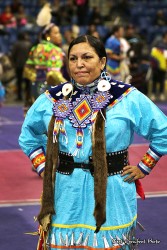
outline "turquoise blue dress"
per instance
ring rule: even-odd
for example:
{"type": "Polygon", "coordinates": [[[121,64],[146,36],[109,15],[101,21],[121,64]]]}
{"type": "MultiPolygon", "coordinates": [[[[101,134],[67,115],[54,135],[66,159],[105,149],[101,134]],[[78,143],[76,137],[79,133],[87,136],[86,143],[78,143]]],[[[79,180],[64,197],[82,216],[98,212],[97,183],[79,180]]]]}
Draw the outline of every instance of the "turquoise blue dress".
{"type": "MultiPolygon", "coordinates": [[[[124,177],[119,174],[108,177],[107,182],[106,222],[102,226],[100,231],[96,234],[94,232],[96,228],[96,223],[93,215],[94,207],[94,180],[89,171],[79,169],[75,169],[71,175],[56,173],[56,181],[54,197],[54,201],[56,214],[52,216],[52,223],[48,241],[52,250],[70,246],[75,250],[75,246],[83,246],[79,249],[110,249],[119,245],[121,249],[133,249],[128,240],[132,240],[135,235],[135,230],[137,218],[137,200],[135,183],[123,182],[124,177]]],[[[153,102],[135,88],[129,86],[129,90],[120,95],[112,104],[107,107],[105,127],[106,143],[107,152],[114,152],[126,149],[133,143],[134,132],[147,139],[150,143],[150,148],[160,156],[167,154],[167,118],[153,102]]],[[[32,161],[40,155],[39,161],[36,164],[38,174],[44,169],[48,125],[53,112],[54,97],[60,96],[62,86],[58,86],[54,89],[55,95],[46,93],[41,94],[29,110],[24,121],[19,139],[19,144],[24,152],[32,161]]],[[[60,134],[59,141],[61,151],[73,154],[76,149],[76,128],[72,126],[71,120],[67,117],[64,120],[64,127],[67,135],[60,134]]],[[[73,156],[75,162],[82,162],[87,163],[92,153],[91,128],[91,124],[84,128],[83,143],[80,153],[73,156]]],[[[143,163],[139,167],[143,168],[143,171],[147,171],[148,166],[143,163]]],[[[117,89],[120,82],[115,85],[111,86],[111,89],[117,89]]],[[[95,95],[93,91],[90,95],[95,95]]]]}

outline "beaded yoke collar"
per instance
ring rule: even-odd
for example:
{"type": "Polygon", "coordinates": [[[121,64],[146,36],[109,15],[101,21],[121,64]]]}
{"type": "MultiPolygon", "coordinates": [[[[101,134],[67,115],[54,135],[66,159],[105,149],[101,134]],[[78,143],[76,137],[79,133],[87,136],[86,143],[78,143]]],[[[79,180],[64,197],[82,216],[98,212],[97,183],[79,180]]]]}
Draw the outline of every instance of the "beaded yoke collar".
{"type": "Polygon", "coordinates": [[[107,81],[103,79],[97,79],[96,81],[86,86],[82,86],[78,84],[72,84],[68,82],[65,83],[52,88],[48,91],[45,92],[46,96],[52,101],[53,105],[53,114],[55,117],[55,124],[54,126],[53,137],[55,141],[59,131],[66,138],[66,142],[68,141],[67,134],[65,128],[65,119],[69,119],[73,127],[76,128],[76,148],[71,154],[76,157],[82,148],[84,133],[84,129],[89,126],[90,130],[96,118],[98,112],[105,108],[109,109],[115,105],[120,101],[130,92],[135,88],[130,85],[114,80],[107,81]]]}

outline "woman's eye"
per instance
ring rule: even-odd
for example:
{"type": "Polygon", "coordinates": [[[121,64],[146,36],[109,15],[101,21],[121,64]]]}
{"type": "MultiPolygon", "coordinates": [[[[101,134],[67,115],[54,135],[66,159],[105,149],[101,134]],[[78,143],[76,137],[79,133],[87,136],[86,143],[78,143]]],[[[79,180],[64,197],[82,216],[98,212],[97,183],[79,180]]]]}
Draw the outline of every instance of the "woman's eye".
{"type": "Polygon", "coordinates": [[[76,58],[72,57],[69,59],[69,60],[73,62],[74,61],[76,61],[76,58]]]}
{"type": "Polygon", "coordinates": [[[88,60],[92,58],[92,56],[84,56],[83,59],[88,60]]]}

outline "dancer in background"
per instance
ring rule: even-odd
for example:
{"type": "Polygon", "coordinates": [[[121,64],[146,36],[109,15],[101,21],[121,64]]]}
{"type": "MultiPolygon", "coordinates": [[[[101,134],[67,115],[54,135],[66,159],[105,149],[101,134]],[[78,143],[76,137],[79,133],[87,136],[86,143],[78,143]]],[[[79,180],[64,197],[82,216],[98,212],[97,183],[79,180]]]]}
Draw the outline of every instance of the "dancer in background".
{"type": "Polygon", "coordinates": [[[121,48],[121,38],[123,37],[124,31],[124,27],[121,25],[114,25],[112,29],[112,35],[106,39],[105,46],[107,54],[107,59],[108,57],[107,64],[107,70],[111,75],[113,79],[118,80],[122,80],[121,69],[121,63],[125,58],[125,56],[121,48]]]}
{"type": "Polygon", "coordinates": [[[45,4],[39,14],[37,18],[37,24],[43,28],[39,35],[39,42],[33,46],[29,53],[29,56],[26,62],[24,70],[24,77],[30,80],[31,83],[30,88],[30,94],[31,98],[28,104],[29,105],[25,104],[25,114],[27,110],[41,93],[42,93],[47,89],[60,83],[66,81],[65,77],[63,75],[63,69],[65,62],[65,54],[61,48],[62,44],[62,38],[59,27],[52,23],[51,24],[50,4],[45,4]]]}
{"type": "Polygon", "coordinates": [[[2,106],[5,96],[5,90],[4,85],[3,87],[1,80],[0,82],[0,108],[2,106]]]}
{"type": "Polygon", "coordinates": [[[164,32],[162,35],[162,39],[161,39],[156,43],[154,45],[151,50],[150,59],[150,63],[152,75],[152,90],[151,97],[150,97],[152,101],[161,100],[159,101],[164,101],[166,100],[165,93],[165,84],[167,68],[167,32],[164,32]],[[158,86],[159,84],[159,88],[158,90],[158,86]]]}
{"type": "Polygon", "coordinates": [[[29,91],[29,86],[30,84],[28,79],[23,79],[23,72],[26,60],[27,60],[29,53],[30,50],[32,46],[32,42],[31,42],[29,34],[26,32],[20,32],[18,35],[17,41],[13,44],[11,51],[11,59],[13,66],[15,70],[16,76],[17,95],[17,101],[20,101],[24,99],[27,103],[27,100],[29,100],[30,96],[28,95],[29,91]]]}

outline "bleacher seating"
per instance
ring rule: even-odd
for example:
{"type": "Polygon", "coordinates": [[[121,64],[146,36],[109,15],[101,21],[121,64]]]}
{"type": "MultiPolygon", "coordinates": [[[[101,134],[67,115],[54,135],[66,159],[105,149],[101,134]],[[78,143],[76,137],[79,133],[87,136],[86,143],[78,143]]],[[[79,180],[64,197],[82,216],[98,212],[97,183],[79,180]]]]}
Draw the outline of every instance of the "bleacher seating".
{"type": "MultiPolygon", "coordinates": [[[[129,22],[133,23],[138,29],[138,32],[142,34],[145,38],[148,43],[152,42],[156,35],[162,32],[167,30],[167,26],[161,27],[157,27],[154,23],[154,21],[157,10],[162,9],[167,18],[167,0],[160,1],[156,0],[149,0],[145,1],[137,0],[128,0],[131,7],[130,10],[129,22]]],[[[0,48],[1,52],[5,52],[5,53],[9,51],[12,45],[17,38],[17,34],[22,30],[26,30],[30,35],[33,43],[35,41],[39,31],[39,27],[35,25],[29,26],[24,28],[10,29],[9,28],[6,30],[7,34],[5,35],[0,34],[0,48]]],[[[41,7],[38,0],[21,0],[25,8],[27,15],[32,15],[35,19],[41,7]]],[[[100,25],[96,27],[102,38],[105,37],[109,30],[109,27],[104,25],[100,25]]],[[[0,13],[6,5],[11,4],[12,0],[6,0],[4,1],[0,1],[0,13]]],[[[80,29],[80,34],[84,34],[87,30],[87,26],[82,26],[80,29]]],[[[65,27],[60,27],[62,34],[65,30],[70,28],[71,24],[65,27]]],[[[47,1],[52,3],[53,0],[47,1]]]]}

